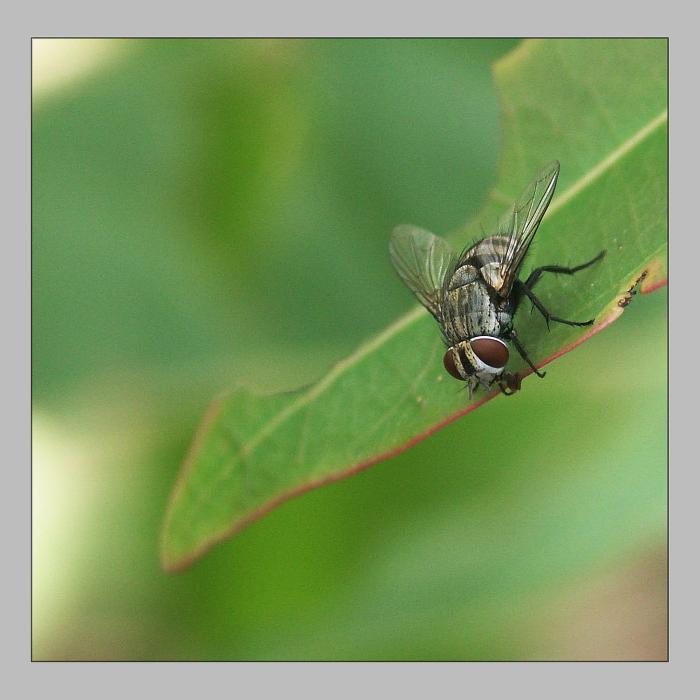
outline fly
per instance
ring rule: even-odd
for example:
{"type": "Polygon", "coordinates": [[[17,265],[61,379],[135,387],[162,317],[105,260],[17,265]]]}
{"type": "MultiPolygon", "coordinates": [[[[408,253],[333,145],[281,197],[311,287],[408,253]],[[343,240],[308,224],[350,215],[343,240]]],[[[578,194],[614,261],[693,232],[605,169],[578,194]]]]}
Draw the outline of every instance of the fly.
{"type": "Polygon", "coordinates": [[[533,288],[545,272],[571,275],[594,264],[604,256],[604,250],[591,260],[575,267],[549,265],[535,268],[523,282],[518,275],[527,252],[553,196],[560,169],[559,161],[552,161],[534,178],[499,223],[497,234],[481,239],[456,256],[445,239],[414,226],[401,225],[394,230],[390,243],[391,260],[402,280],[438,322],[447,348],[443,360],[446,371],[457,379],[467,382],[470,398],[478,384],[489,390],[495,383],[507,396],[520,388],[520,378],[504,371],[509,358],[509,344],[513,345],[520,356],[540,378],[546,375],[534,366],[513,327],[513,319],[520,303],[526,296],[549,323],[555,322],[573,326],[589,326],[594,320],[572,321],[552,315],[534,293],[533,288]]]}

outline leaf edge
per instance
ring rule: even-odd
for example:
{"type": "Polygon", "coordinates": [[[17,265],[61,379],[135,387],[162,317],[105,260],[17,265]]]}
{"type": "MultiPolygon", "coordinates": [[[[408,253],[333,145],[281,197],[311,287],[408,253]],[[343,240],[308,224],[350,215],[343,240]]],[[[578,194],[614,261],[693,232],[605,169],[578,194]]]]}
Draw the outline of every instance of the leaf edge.
{"type": "MultiPolygon", "coordinates": [[[[353,476],[381,462],[401,454],[457,420],[483,405],[500,394],[500,390],[494,390],[477,402],[467,406],[404,442],[368,459],[337,472],[301,484],[279,494],[260,507],[235,521],[227,528],[206,539],[184,556],[170,556],[167,551],[168,526],[178,497],[184,488],[189,473],[195,462],[210,425],[221,409],[225,396],[220,396],[211,403],[197,429],[189,450],[182,464],[167,504],[160,540],[160,562],[162,570],[168,573],[178,573],[188,568],[218,544],[229,539],[285,502],[310,491],[353,476]]],[[[631,277],[628,283],[611,301],[601,315],[602,319],[578,339],[536,364],[538,369],[552,362],[573,350],[615,322],[622,314],[630,302],[637,288],[641,294],[649,294],[667,285],[668,281],[664,274],[665,268],[661,254],[656,254],[631,277]]],[[[521,374],[523,380],[531,375],[533,371],[529,369],[521,374]]]]}

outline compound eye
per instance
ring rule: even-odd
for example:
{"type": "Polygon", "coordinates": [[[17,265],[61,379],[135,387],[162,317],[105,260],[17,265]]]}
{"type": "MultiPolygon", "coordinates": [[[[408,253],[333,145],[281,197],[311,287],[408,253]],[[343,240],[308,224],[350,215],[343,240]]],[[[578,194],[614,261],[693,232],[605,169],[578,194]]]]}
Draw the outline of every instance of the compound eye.
{"type": "Polygon", "coordinates": [[[443,361],[444,366],[448,373],[455,378],[463,381],[462,377],[459,373],[455,364],[453,354],[451,349],[448,349],[444,356],[443,361]]]}
{"type": "Polygon", "coordinates": [[[508,361],[509,355],[506,345],[501,341],[495,338],[489,337],[479,337],[471,340],[470,345],[474,353],[481,361],[490,366],[499,369],[505,367],[508,361]]]}

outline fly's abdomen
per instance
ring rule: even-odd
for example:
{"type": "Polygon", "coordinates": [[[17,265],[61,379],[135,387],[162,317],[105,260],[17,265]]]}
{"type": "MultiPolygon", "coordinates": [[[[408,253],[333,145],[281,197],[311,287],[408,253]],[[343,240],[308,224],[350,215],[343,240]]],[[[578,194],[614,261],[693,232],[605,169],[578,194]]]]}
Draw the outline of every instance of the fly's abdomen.
{"type": "Polygon", "coordinates": [[[512,240],[506,236],[491,236],[477,243],[464,253],[463,260],[465,264],[471,266],[479,272],[479,276],[496,292],[503,296],[505,281],[503,274],[503,262],[508,254],[508,248],[512,240]]]}
{"type": "Polygon", "coordinates": [[[461,264],[468,264],[478,269],[486,265],[503,262],[510,242],[509,236],[495,235],[486,238],[476,243],[463,254],[461,264]]]}

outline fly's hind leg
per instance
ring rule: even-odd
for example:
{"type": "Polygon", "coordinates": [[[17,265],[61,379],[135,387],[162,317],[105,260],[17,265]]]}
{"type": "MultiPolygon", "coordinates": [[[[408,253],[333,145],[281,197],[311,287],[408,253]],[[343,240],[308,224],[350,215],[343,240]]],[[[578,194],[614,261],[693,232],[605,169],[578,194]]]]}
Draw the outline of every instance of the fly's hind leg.
{"type": "Polygon", "coordinates": [[[557,274],[563,274],[572,275],[591,266],[602,259],[605,255],[607,251],[603,250],[599,254],[589,261],[580,265],[573,267],[567,267],[555,265],[542,266],[534,269],[524,283],[525,287],[531,290],[544,272],[549,272],[557,274]]]}
{"type": "Polygon", "coordinates": [[[533,270],[525,282],[518,280],[515,281],[514,287],[519,301],[525,296],[532,302],[533,308],[537,308],[544,317],[548,327],[551,321],[573,326],[584,326],[591,325],[594,319],[583,322],[570,321],[553,315],[548,311],[532,290],[535,285],[539,280],[544,272],[551,272],[557,274],[563,274],[572,275],[579,271],[591,266],[600,260],[605,256],[606,251],[602,251],[590,261],[574,267],[568,267],[553,265],[539,267],[533,270]]]}
{"type": "Polygon", "coordinates": [[[565,319],[552,315],[545,307],[536,295],[523,283],[516,279],[515,287],[527,297],[544,317],[549,328],[550,321],[552,321],[572,326],[587,326],[592,324],[595,319],[591,319],[584,322],[578,322],[565,319]]]}

